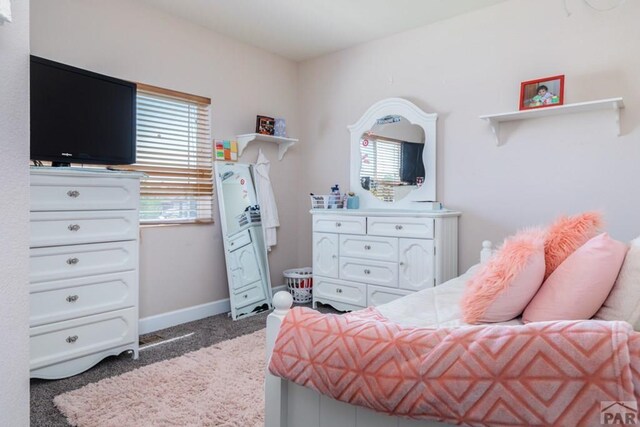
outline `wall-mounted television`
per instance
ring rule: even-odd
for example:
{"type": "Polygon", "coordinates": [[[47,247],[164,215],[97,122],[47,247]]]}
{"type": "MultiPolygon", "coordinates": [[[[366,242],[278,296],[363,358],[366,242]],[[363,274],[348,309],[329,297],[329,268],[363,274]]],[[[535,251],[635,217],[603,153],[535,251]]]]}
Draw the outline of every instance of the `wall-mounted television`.
{"type": "Polygon", "coordinates": [[[52,161],[54,165],[63,165],[75,163],[114,165],[135,163],[136,147],[136,84],[84,70],[31,55],[30,66],[30,107],[31,133],[30,156],[32,160],[52,161]]]}

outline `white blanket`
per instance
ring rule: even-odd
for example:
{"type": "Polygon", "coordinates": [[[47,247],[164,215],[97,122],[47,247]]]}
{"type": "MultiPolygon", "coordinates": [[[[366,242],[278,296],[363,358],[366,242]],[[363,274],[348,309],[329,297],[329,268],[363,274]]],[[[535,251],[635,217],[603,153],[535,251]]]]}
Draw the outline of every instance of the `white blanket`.
{"type": "MultiPolygon", "coordinates": [[[[467,325],[462,319],[462,314],[459,303],[467,281],[474,273],[479,265],[470,268],[465,274],[432,288],[428,288],[376,307],[380,313],[389,319],[404,326],[429,328],[452,327],[467,325]]],[[[507,325],[516,325],[523,324],[519,318],[500,324],[507,325]]]]}

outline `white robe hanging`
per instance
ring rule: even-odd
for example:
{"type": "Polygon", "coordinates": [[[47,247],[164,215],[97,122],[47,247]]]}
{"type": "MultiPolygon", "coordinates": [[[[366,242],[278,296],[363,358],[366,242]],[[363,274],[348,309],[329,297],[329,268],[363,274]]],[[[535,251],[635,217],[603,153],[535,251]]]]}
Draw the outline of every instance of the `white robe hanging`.
{"type": "Polygon", "coordinates": [[[265,233],[265,243],[269,252],[272,246],[275,246],[277,242],[277,232],[276,228],[280,226],[277,207],[269,175],[270,171],[270,162],[260,149],[255,166],[255,181],[258,203],[260,205],[261,223],[265,233]]]}
{"type": "Polygon", "coordinates": [[[11,9],[11,5],[10,0],[0,0],[0,23],[1,25],[4,21],[8,22],[12,21],[11,9]]]}

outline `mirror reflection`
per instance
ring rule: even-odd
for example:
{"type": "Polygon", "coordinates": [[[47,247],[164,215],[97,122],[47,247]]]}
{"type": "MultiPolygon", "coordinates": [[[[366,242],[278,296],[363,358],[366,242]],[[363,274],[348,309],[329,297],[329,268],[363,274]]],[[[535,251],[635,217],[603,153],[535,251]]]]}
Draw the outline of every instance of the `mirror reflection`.
{"type": "Polygon", "coordinates": [[[220,212],[221,226],[225,243],[225,253],[232,313],[234,320],[241,316],[270,308],[271,294],[267,254],[252,170],[251,165],[236,163],[216,163],[216,180],[220,212]]]}
{"type": "Polygon", "coordinates": [[[369,191],[377,198],[386,202],[392,202],[400,200],[407,196],[412,190],[422,185],[424,181],[425,173],[423,158],[425,143],[425,133],[423,127],[411,123],[405,118],[399,115],[389,115],[378,119],[372,128],[368,131],[363,133],[360,139],[360,152],[361,156],[360,179],[362,188],[369,191]]]}

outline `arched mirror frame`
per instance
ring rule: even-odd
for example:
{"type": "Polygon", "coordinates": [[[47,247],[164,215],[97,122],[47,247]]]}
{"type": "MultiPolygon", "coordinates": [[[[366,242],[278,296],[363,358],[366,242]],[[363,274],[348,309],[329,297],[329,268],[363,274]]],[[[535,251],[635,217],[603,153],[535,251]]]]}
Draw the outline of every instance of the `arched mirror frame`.
{"type": "Polygon", "coordinates": [[[409,101],[401,98],[389,98],[380,101],[371,106],[355,124],[348,126],[351,136],[350,190],[360,195],[360,208],[387,209],[412,209],[419,210],[424,209],[419,202],[430,201],[436,201],[436,129],[437,113],[426,113],[409,101]],[[403,199],[393,202],[386,202],[378,199],[368,191],[362,188],[360,177],[361,161],[360,142],[363,134],[373,128],[377,120],[388,115],[397,115],[405,117],[409,122],[423,128],[425,135],[425,147],[423,153],[423,161],[425,169],[425,178],[422,186],[413,190],[403,199]]]}

